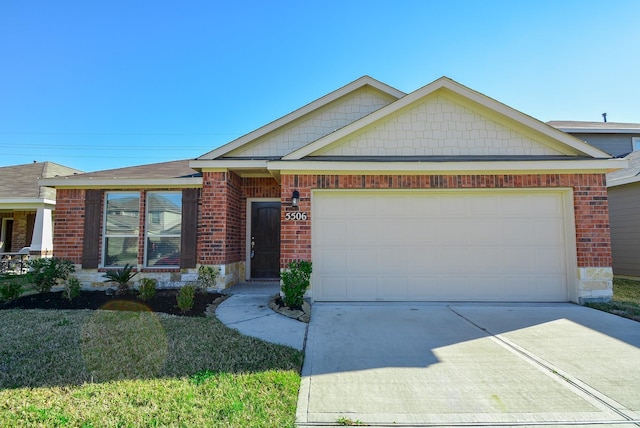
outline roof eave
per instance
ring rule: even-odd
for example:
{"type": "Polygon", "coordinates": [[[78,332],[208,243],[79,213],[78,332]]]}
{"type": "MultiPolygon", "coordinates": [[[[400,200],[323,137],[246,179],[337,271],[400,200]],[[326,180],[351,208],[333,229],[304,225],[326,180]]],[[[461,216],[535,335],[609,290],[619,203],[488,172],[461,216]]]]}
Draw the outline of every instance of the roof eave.
{"type": "Polygon", "coordinates": [[[580,160],[490,161],[480,161],[422,162],[362,162],[352,161],[338,162],[306,161],[272,161],[268,163],[269,170],[289,174],[298,172],[307,173],[312,171],[319,172],[330,172],[336,174],[358,173],[369,172],[377,174],[399,173],[438,174],[446,173],[451,174],[462,174],[466,175],[490,172],[496,172],[518,174],[527,174],[535,172],[552,171],[556,173],[588,173],[604,173],[628,167],[628,161],[624,159],[584,159],[580,160]]]}
{"type": "Polygon", "coordinates": [[[160,178],[152,179],[118,178],[106,179],[102,178],[94,179],[90,178],[70,179],[65,178],[45,179],[38,180],[41,185],[58,188],[99,188],[103,189],[116,188],[131,188],[135,187],[154,188],[181,188],[202,187],[202,177],[190,177],[188,178],[160,178]]]}

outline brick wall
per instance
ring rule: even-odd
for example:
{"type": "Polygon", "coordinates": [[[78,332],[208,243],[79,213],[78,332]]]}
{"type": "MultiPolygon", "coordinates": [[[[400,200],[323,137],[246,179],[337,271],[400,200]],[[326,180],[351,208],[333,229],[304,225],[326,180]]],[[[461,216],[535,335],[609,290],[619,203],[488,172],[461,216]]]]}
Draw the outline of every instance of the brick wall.
{"type": "Polygon", "coordinates": [[[203,172],[203,186],[201,202],[199,209],[198,234],[198,263],[205,264],[226,264],[240,261],[244,255],[244,233],[243,218],[245,217],[242,193],[242,179],[236,174],[232,172],[203,172]]]}
{"type": "Polygon", "coordinates": [[[290,198],[294,189],[300,191],[299,211],[311,214],[311,189],[432,189],[509,188],[571,187],[574,191],[574,202],[578,267],[611,266],[611,258],[607,194],[604,174],[532,174],[530,175],[463,175],[457,176],[427,175],[282,175],[282,203],[285,208],[282,213],[281,254],[281,267],[285,267],[292,260],[311,259],[311,221],[284,221],[285,212],[294,211],[290,206],[290,198]]]}
{"type": "Polygon", "coordinates": [[[54,257],[71,260],[75,264],[82,264],[82,255],[84,228],[85,194],[85,190],[79,189],[57,189],[54,228],[54,257]]]}

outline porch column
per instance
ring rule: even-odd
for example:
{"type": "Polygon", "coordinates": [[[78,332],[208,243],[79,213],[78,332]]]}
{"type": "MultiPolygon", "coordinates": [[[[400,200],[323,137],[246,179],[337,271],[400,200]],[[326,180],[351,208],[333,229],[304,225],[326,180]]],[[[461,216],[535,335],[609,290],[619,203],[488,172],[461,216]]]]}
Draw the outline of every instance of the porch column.
{"type": "Polygon", "coordinates": [[[37,209],[32,239],[30,246],[30,254],[43,257],[50,257],[53,253],[53,238],[52,215],[52,209],[48,207],[42,207],[37,209]]]}

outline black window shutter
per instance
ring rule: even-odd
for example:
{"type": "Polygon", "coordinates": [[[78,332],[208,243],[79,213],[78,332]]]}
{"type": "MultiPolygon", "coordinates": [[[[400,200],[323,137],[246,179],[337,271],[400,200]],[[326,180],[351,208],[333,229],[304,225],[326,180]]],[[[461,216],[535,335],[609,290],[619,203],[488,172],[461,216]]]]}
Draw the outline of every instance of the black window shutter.
{"type": "Polygon", "coordinates": [[[102,190],[86,190],[85,195],[85,216],[84,227],[83,246],[82,269],[93,269],[98,268],[99,262],[100,233],[101,227],[100,221],[101,217],[101,203],[103,192],[102,190]]]}
{"type": "Polygon", "coordinates": [[[195,268],[197,255],[197,233],[198,211],[198,203],[200,195],[200,189],[183,189],[182,194],[182,215],[181,238],[181,253],[180,268],[195,268]]]}

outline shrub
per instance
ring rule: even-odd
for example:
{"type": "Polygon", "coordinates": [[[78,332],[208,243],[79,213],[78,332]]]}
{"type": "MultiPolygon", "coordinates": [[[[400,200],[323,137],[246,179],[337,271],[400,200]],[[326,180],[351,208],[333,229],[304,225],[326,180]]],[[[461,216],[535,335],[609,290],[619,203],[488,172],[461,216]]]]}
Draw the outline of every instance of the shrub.
{"type": "Polygon", "coordinates": [[[117,269],[107,271],[102,277],[107,278],[104,282],[116,282],[118,285],[118,294],[127,294],[130,290],[129,281],[130,283],[131,279],[137,275],[137,272],[133,272],[134,266],[127,263],[124,267],[117,269]]]}
{"type": "Polygon", "coordinates": [[[7,280],[0,283],[0,300],[7,301],[13,300],[19,297],[22,293],[22,284],[19,282],[11,280],[7,280]]]}
{"type": "Polygon", "coordinates": [[[312,263],[309,261],[294,261],[289,263],[287,270],[281,272],[283,299],[284,304],[290,308],[299,309],[302,307],[304,294],[310,283],[310,278],[312,271],[312,263]]]}
{"type": "Polygon", "coordinates": [[[52,287],[63,281],[67,280],[70,275],[75,272],[75,268],[71,261],[57,258],[40,258],[27,261],[31,270],[30,275],[34,284],[34,285],[39,292],[49,292],[52,287]]]}
{"type": "Polygon", "coordinates": [[[188,311],[192,309],[194,304],[194,300],[196,289],[196,285],[189,284],[182,287],[179,291],[176,297],[178,306],[183,313],[188,311]]]}
{"type": "Polygon", "coordinates": [[[198,269],[198,286],[201,290],[205,290],[208,288],[215,288],[216,284],[217,277],[219,276],[220,271],[217,266],[209,266],[201,265],[198,269]]]}
{"type": "Polygon", "coordinates": [[[74,299],[75,297],[79,296],[81,288],[81,283],[76,276],[69,277],[64,286],[63,292],[63,296],[70,301],[74,299]]]}
{"type": "Polygon", "coordinates": [[[156,293],[157,280],[152,278],[142,278],[140,281],[139,293],[138,298],[144,301],[148,301],[154,297],[156,293]]]}

